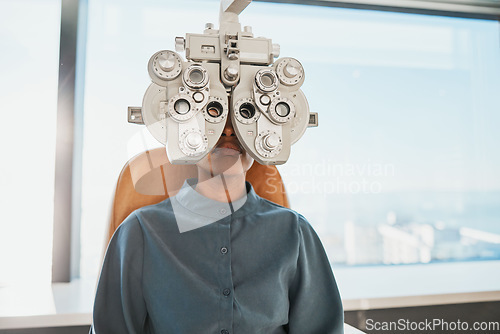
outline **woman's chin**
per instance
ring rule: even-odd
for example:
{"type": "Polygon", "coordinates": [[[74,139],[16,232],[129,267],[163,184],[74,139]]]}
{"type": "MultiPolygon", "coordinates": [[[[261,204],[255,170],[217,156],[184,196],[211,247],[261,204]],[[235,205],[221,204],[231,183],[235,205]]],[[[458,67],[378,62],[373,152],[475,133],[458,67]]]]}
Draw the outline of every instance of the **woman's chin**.
{"type": "Polygon", "coordinates": [[[253,159],[246,152],[242,152],[229,148],[219,148],[210,153],[207,157],[204,158],[196,165],[200,168],[213,175],[218,175],[222,174],[227,175],[240,175],[246,173],[253,163],[253,159]]]}
{"type": "Polygon", "coordinates": [[[216,175],[220,174],[229,175],[236,175],[243,174],[246,172],[242,166],[242,165],[238,158],[240,156],[228,155],[222,157],[217,163],[213,164],[213,170],[216,175]]]}
{"type": "Polygon", "coordinates": [[[241,153],[241,152],[232,148],[216,148],[213,152],[212,154],[214,158],[214,159],[220,156],[233,156],[237,157],[242,154],[241,153]]]}

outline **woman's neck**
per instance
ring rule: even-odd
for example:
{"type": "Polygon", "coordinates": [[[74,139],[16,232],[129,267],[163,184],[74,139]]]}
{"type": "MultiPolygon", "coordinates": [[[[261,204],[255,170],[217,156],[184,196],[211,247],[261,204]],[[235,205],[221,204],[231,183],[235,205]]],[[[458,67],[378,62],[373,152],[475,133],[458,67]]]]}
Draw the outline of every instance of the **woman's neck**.
{"type": "Polygon", "coordinates": [[[241,174],[220,174],[213,176],[207,173],[203,169],[198,169],[198,181],[195,190],[199,193],[208,198],[223,202],[232,202],[237,200],[246,195],[245,173],[241,174]]]}

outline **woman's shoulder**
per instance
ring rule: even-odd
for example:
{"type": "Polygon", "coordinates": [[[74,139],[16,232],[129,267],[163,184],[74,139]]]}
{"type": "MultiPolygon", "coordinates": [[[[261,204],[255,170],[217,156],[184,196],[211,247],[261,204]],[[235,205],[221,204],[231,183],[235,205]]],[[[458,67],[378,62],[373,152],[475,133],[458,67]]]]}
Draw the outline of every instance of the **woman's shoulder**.
{"type": "Polygon", "coordinates": [[[276,212],[292,214],[292,215],[296,215],[297,217],[301,217],[301,219],[305,219],[302,215],[293,209],[291,208],[285,207],[281,205],[259,196],[262,205],[269,208],[269,209],[273,208],[272,209],[276,210],[276,212]]]}
{"type": "Polygon", "coordinates": [[[169,222],[172,222],[175,226],[175,221],[174,217],[170,198],[168,198],[158,203],[142,207],[135,210],[123,221],[121,225],[138,225],[142,228],[149,229],[159,224],[165,227],[169,225],[169,222]]]}
{"type": "Polygon", "coordinates": [[[137,215],[148,215],[161,213],[162,214],[168,213],[171,209],[171,198],[169,197],[155,204],[153,204],[141,207],[135,210],[134,213],[137,215]]]}
{"type": "Polygon", "coordinates": [[[300,213],[293,209],[282,206],[267,199],[260,197],[261,201],[261,208],[257,212],[268,214],[275,218],[279,221],[286,221],[294,224],[294,227],[301,228],[310,227],[308,220],[300,213]]]}

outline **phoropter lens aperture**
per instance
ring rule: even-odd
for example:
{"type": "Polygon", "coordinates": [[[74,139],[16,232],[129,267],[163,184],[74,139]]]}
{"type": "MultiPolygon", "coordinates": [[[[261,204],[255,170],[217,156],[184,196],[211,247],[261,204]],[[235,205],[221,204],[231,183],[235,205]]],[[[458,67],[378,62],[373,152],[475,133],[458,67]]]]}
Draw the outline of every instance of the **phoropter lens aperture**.
{"type": "Polygon", "coordinates": [[[267,87],[271,87],[274,83],[274,78],[271,74],[267,73],[263,75],[262,74],[261,80],[262,84],[267,87]]]}
{"type": "Polygon", "coordinates": [[[223,112],[223,107],[220,103],[216,101],[213,101],[209,103],[207,107],[207,112],[210,116],[215,118],[221,116],[223,112]]]}
{"type": "Polygon", "coordinates": [[[174,110],[179,114],[183,115],[189,112],[191,108],[190,109],[190,105],[188,101],[184,99],[179,99],[175,102],[174,106],[174,110]]]}
{"type": "Polygon", "coordinates": [[[250,119],[255,116],[255,107],[251,104],[249,103],[245,103],[241,105],[239,109],[239,112],[242,117],[246,119],[250,119]]]}
{"type": "Polygon", "coordinates": [[[201,83],[204,79],[204,75],[202,71],[198,69],[192,69],[189,74],[189,78],[193,83],[197,84],[201,83]]]}
{"type": "Polygon", "coordinates": [[[285,117],[289,115],[290,111],[290,107],[287,103],[283,102],[281,102],[277,104],[275,108],[276,113],[281,117],[285,117]]]}

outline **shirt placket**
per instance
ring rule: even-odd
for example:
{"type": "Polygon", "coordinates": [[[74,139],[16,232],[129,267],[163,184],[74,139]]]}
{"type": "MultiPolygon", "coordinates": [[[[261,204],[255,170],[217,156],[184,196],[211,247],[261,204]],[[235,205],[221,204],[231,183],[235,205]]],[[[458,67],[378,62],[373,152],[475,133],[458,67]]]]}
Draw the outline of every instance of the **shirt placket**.
{"type": "Polygon", "coordinates": [[[230,232],[232,217],[231,215],[221,220],[219,228],[220,235],[219,254],[220,259],[219,264],[219,289],[218,293],[220,294],[220,315],[219,334],[233,334],[233,304],[234,300],[233,285],[231,266],[231,230],[230,232]]]}

